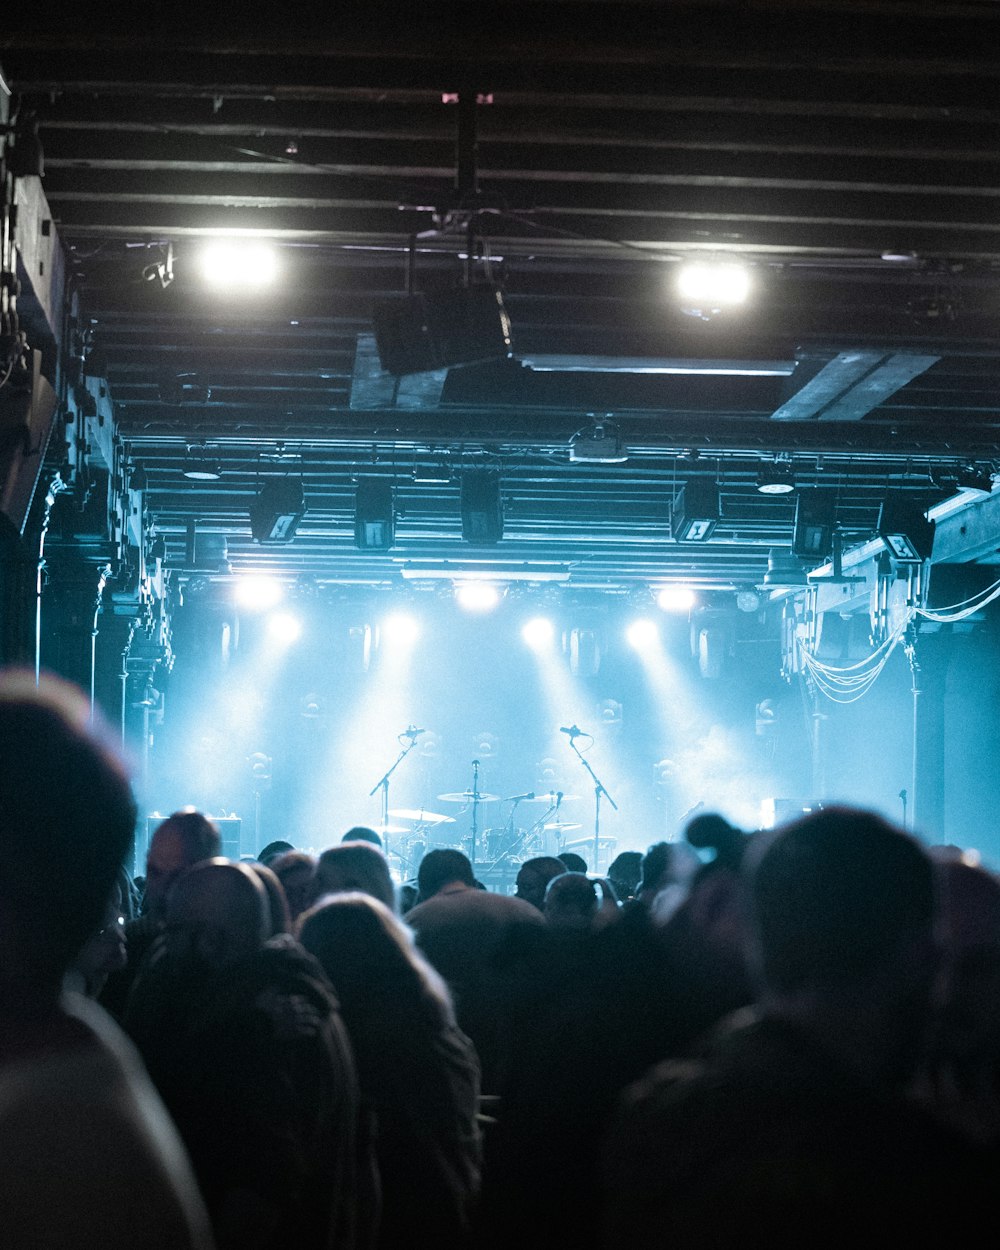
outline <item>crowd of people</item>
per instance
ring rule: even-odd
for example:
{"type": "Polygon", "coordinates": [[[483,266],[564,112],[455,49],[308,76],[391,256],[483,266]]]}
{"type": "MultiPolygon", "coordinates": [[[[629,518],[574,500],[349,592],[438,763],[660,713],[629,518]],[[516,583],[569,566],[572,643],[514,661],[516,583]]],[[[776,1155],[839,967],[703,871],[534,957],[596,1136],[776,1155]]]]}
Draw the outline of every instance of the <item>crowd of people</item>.
{"type": "Polygon", "coordinates": [[[695,818],[684,841],[621,854],[598,880],[579,856],[537,857],[520,864],[513,897],[484,889],[460,849],[429,850],[409,886],[397,888],[375,832],[354,826],[315,859],[285,840],[240,863],[222,859],[219,829],[193,808],[175,811],[152,834],[142,881],[124,872],[137,814],[125,768],[81,693],[59,681],[14,672],[0,675],[0,996],[0,1230],[10,1246],[385,1250],[411,1246],[771,1246],[830,1237],[940,1245],[964,1216],[985,1209],[1000,1133],[1000,882],[953,848],[930,849],[870,811],[831,806],[772,831],[742,832],[714,814],[695,818]]]}

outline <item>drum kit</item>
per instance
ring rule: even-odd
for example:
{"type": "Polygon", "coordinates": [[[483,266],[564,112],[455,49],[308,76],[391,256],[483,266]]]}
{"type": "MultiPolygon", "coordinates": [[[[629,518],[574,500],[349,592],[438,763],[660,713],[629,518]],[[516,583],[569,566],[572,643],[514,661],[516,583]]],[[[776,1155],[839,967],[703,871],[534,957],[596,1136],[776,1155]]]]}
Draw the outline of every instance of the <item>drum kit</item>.
{"type": "Polygon", "coordinates": [[[567,835],[582,828],[581,822],[563,819],[562,804],[579,802],[579,796],[559,792],[529,793],[506,797],[468,790],[438,794],[437,803],[458,805],[457,817],[423,808],[389,808],[386,815],[393,821],[378,828],[379,833],[399,840],[397,847],[406,859],[418,858],[420,846],[425,850],[451,848],[468,852],[469,840],[459,830],[459,819],[474,806],[511,803],[506,818],[489,824],[475,837],[475,859],[488,868],[503,862],[515,862],[543,854],[557,855],[563,848],[567,835]],[[515,818],[521,802],[543,808],[537,820],[519,822],[515,818]]]}

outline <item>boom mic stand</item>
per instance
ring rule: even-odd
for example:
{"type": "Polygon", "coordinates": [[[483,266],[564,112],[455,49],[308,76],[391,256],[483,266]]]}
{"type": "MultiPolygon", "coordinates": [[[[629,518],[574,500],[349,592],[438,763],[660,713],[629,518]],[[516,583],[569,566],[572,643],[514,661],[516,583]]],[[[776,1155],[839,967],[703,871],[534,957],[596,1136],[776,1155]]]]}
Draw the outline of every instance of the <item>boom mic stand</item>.
{"type": "Polygon", "coordinates": [[[614,810],[618,811],[618,806],[576,744],[576,738],[580,736],[591,737],[574,727],[569,733],[569,745],[594,782],[595,805],[594,828],[594,872],[598,871],[600,848],[600,812],[602,795],[606,798],[614,810]]]}
{"type": "Polygon", "coordinates": [[[374,796],[377,791],[381,789],[381,835],[385,840],[385,852],[388,859],[390,851],[389,835],[386,831],[389,825],[388,815],[390,779],[397,768],[416,745],[416,735],[411,735],[405,730],[398,738],[409,737],[409,742],[400,752],[396,759],[386,772],[369,792],[369,797],[374,796]]]}

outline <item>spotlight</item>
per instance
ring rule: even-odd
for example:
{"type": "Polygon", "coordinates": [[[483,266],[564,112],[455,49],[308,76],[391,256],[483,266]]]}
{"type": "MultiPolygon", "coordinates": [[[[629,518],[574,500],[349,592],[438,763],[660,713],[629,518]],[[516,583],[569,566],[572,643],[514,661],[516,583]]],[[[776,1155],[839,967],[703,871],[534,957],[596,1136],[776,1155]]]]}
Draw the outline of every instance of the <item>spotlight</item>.
{"type": "Polygon", "coordinates": [[[678,585],[662,587],[657,597],[657,604],[663,611],[681,613],[689,611],[693,608],[696,602],[695,592],[689,587],[678,585]]]}
{"type": "Polygon", "coordinates": [[[625,463],[629,458],[618,425],[614,422],[606,419],[602,421],[594,421],[592,425],[579,430],[571,437],[569,445],[569,459],[571,463],[625,463]]]}
{"type": "Polygon", "coordinates": [[[646,650],[655,645],[659,638],[659,632],[655,622],[645,617],[632,622],[626,630],[626,637],[630,646],[637,650],[646,650]]]}
{"type": "Polygon", "coordinates": [[[249,510],[252,536],[255,542],[273,544],[290,543],[294,538],[298,525],[306,511],[301,481],[290,478],[274,478],[265,482],[249,510]]]}
{"type": "Polygon", "coordinates": [[[289,644],[294,642],[301,636],[302,630],[301,620],[289,613],[276,613],[269,618],[267,627],[268,633],[273,640],[280,643],[289,644]]]}
{"type": "Polygon", "coordinates": [[[756,483],[756,488],[759,493],[769,495],[781,495],[788,494],[794,491],[795,485],[791,467],[787,462],[777,460],[772,463],[762,466],[757,476],[756,483]]]}
{"type": "Polygon", "coordinates": [[[554,627],[550,619],[538,617],[527,621],[522,628],[522,638],[528,646],[535,650],[540,650],[550,646],[554,638],[554,627]]]}
{"type": "Polygon", "coordinates": [[[488,612],[496,608],[500,600],[500,594],[498,589],[493,583],[478,581],[463,581],[455,588],[455,597],[460,606],[468,611],[477,612],[488,612]]]}
{"type": "Polygon", "coordinates": [[[240,578],[235,585],[234,598],[239,606],[250,611],[264,611],[274,607],[283,599],[284,589],[281,582],[275,578],[267,575],[249,575],[240,578]]]}
{"type": "Polygon", "coordinates": [[[202,273],[207,282],[214,288],[243,291],[266,287],[276,279],[278,269],[277,256],[273,247],[261,242],[250,240],[219,240],[206,245],[202,251],[200,259],[202,273]]]}
{"type": "Polygon", "coordinates": [[[413,644],[419,636],[420,630],[419,622],[410,614],[402,612],[394,612],[383,619],[381,627],[381,634],[383,641],[402,646],[413,644]]]}
{"type": "Polygon", "coordinates": [[[763,589],[779,589],[805,587],[809,584],[805,568],[796,557],[780,549],[774,548],[769,551],[767,570],[762,583],[763,589]]]}
{"type": "Polygon", "coordinates": [[[700,261],[686,263],[681,266],[677,276],[677,292],[682,302],[683,309],[693,315],[704,317],[718,313],[725,309],[745,303],[750,290],[750,275],[745,266],[732,262],[710,262],[700,261]]]}

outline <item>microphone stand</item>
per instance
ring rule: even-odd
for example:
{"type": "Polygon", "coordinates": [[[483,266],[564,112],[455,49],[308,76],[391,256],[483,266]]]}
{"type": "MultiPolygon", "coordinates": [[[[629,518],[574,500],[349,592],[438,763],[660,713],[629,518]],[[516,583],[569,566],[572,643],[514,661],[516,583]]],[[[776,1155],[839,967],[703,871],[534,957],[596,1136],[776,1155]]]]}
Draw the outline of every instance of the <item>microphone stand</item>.
{"type": "Polygon", "coordinates": [[[381,789],[381,822],[382,830],[381,835],[385,840],[385,851],[387,858],[390,852],[390,845],[389,836],[386,831],[389,825],[388,814],[390,778],[401,763],[416,745],[416,737],[410,739],[408,745],[403,748],[391,766],[369,792],[369,797],[374,796],[377,791],[381,789]]]}
{"type": "Polygon", "coordinates": [[[594,872],[598,871],[600,848],[600,811],[602,795],[606,798],[615,811],[619,810],[618,806],[576,744],[576,735],[572,734],[569,741],[570,746],[594,782],[595,788],[594,850],[594,872]]]}
{"type": "Polygon", "coordinates": [[[476,850],[478,833],[479,783],[480,760],[474,759],[472,763],[473,773],[472,796],[472,817],[469,858],[471,863],[473,875],[475,877],[476,861],[476,850]]]}

